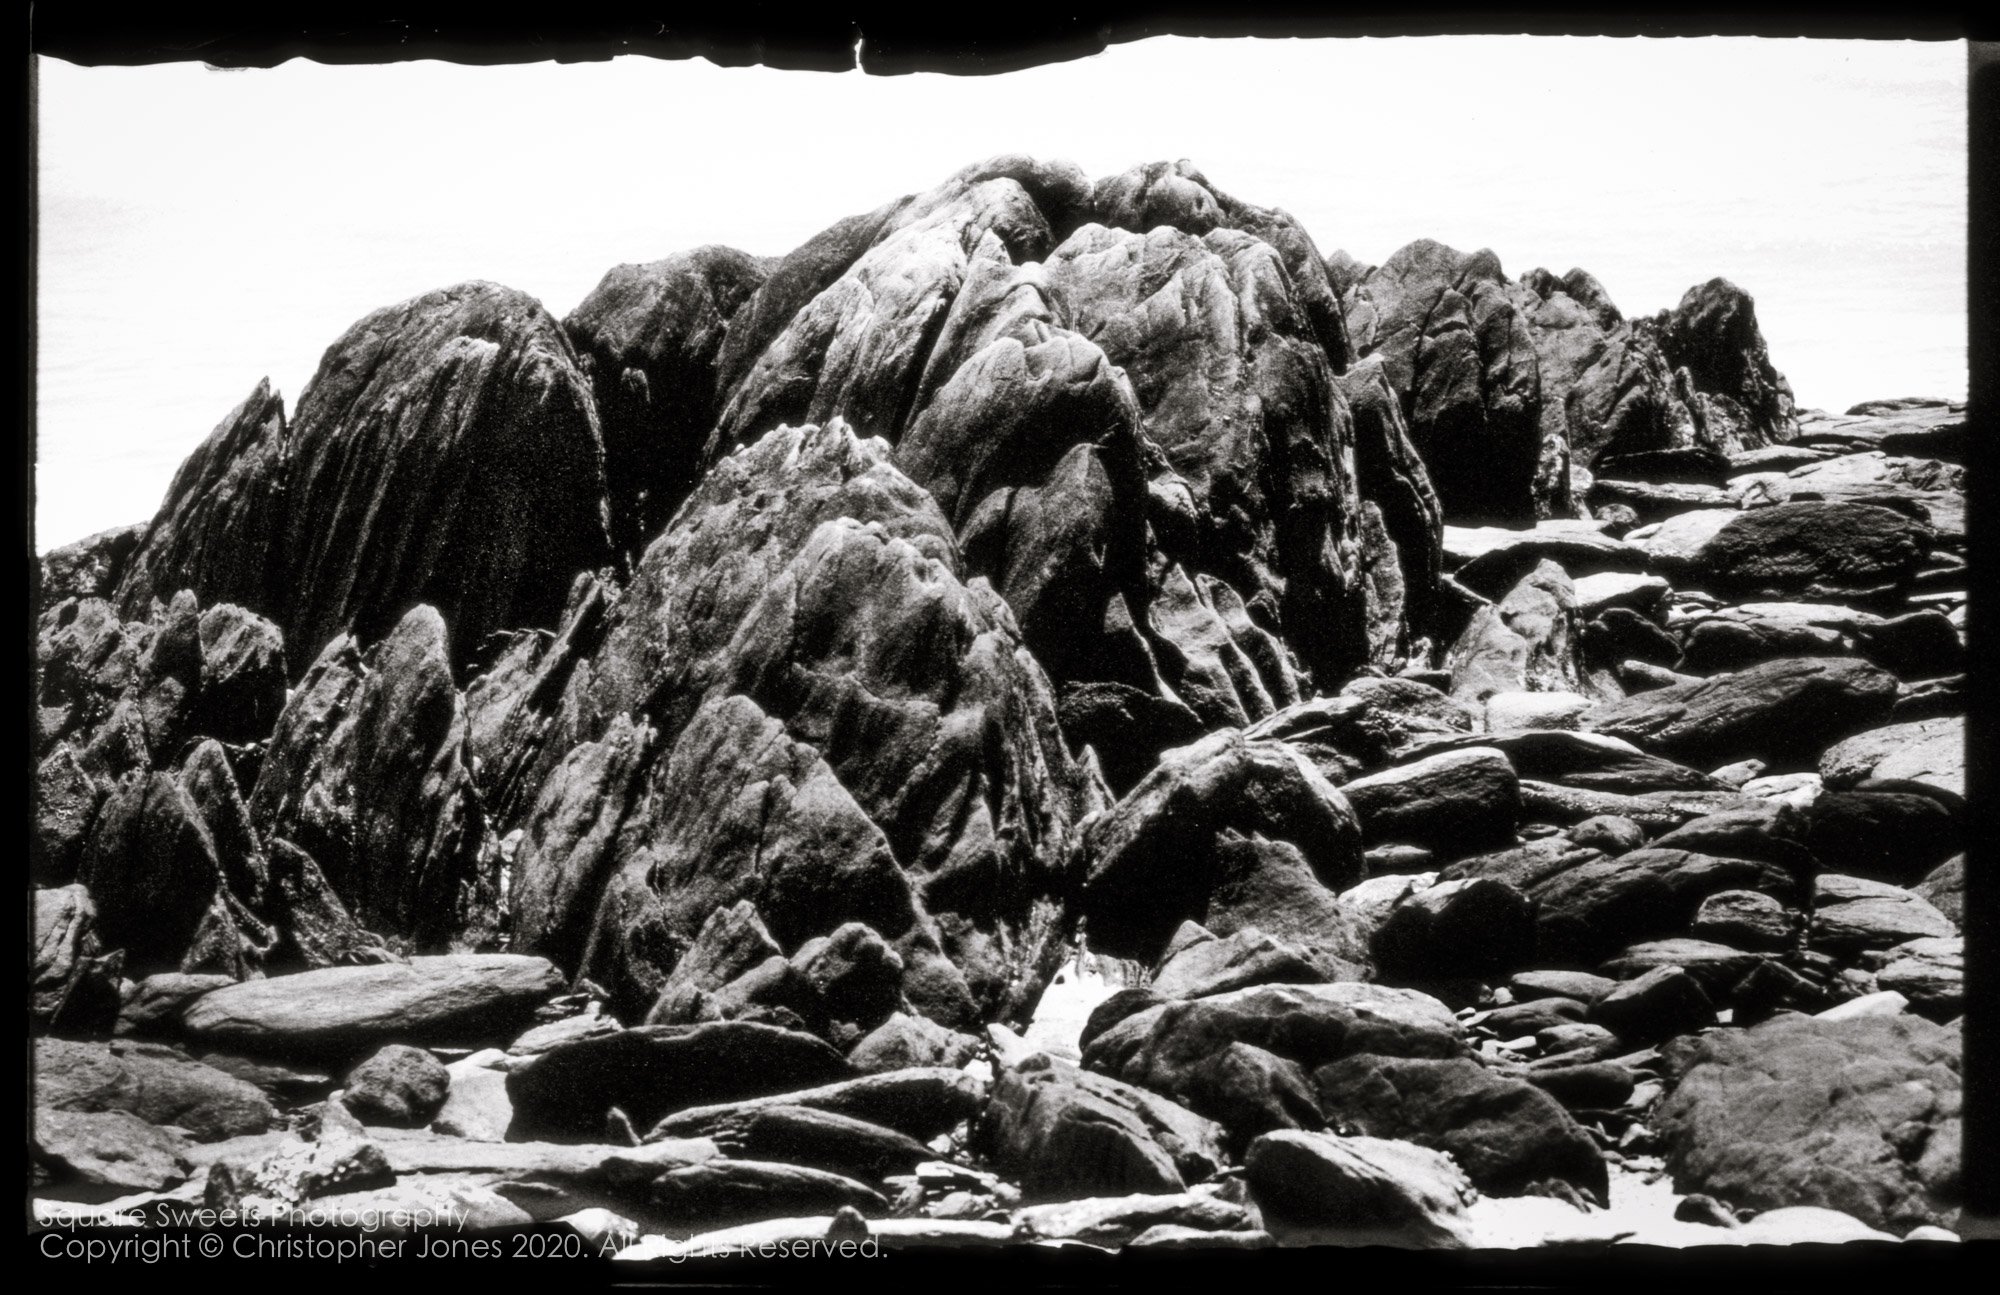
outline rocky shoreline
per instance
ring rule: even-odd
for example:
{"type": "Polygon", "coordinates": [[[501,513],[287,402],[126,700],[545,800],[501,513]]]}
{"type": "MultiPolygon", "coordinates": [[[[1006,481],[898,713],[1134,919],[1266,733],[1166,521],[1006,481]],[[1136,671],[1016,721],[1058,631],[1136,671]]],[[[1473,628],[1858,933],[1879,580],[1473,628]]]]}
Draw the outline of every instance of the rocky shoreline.
{"type": "Polygon", "coordinates": [[[884,1247],[1530,1246],[1956,1239],[1961,1093],[1965,549],[1964,406],[1920,398],[1800,412],[1740,288],[1712,279],[1655,317],[1625,317],[1586,271],[1506,277],[1497,257],[1421,241],[1367,267],[1177,162],[1091,182],[1071,165],[1004,156],[833,227],[781,259],[710,247],[612,273],[566,321],[512,289],[467,283],[375,312],[337,341],[293,410],[264,382],[182,466],[155,518],[44,555],[40,564],[31,985],[35,1100],[29,1193],[38,1206],[165,1223],[188,1209],[454,1212],[470,1233],[556,1222],[621,1260],[674,1260],[741,1243],[875,1239],[884,1247]]]}

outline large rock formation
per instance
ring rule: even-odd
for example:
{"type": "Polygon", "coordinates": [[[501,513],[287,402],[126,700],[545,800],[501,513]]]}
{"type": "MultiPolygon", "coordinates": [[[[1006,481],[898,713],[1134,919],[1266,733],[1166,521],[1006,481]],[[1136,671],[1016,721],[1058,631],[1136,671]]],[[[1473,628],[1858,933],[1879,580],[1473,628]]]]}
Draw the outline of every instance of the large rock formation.
{"type": "Polygon", "coordinates": [[[775,431],[712,468],[622,592],[581,596],[558,636],[525,635],[468,693],[472,739],[492,809],[526,829],[513,865],[517,940],[604,984],[625,1007],[643,1013],[712,909],[749,898],[786,949],[849,920],[863,921],[895,942],[909,970],[908,993],[928,1013],[953,1022],[1020,1010],[1036,991],[1055,928],[1053,902],[1090,785],[1061,744],[1048,685],[1004,605],[982,582],[962,583],[958,546],[936,503],[890,463],[888,447],[838,424],[775,431]]]}
{"type": "Polygon", "coordinates": [[[329,349],[289,423],[267,383],[221,424],[178,474],[117,594],[127,616],[185,586],[204,601],[235,601],[279,623],[299,670],[335,635],[350,629],[372,642],[417,601],[437,606],[449,627],[453,660],[473,660],[492,631],[553,623],[574,574],[609,557],[604,452],[590,389],[567,337],[541,306],[523,294],[488,283],[468,283],[419,297],[363,318],[329,349]]]}

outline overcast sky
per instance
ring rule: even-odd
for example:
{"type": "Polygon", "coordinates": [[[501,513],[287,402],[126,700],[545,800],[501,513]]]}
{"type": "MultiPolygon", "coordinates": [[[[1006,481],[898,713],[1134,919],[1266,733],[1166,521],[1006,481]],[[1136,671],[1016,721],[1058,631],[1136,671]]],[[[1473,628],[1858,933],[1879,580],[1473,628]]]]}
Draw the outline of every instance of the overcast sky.
{"type": "Polygon", "coordinates": [[[39,59],[38,549],[152,515],[179,461],[267,374],[292,404],[327,346],[367,311],[467,278],[492,279],[532,292],[560,317],[612,267],[715,241],[778,255],[844,215],[933,184],[966,163],[1005,150],[1071,158],[1097,176],[1153,159],[1191,158],[1223,189],[1297,215],[1319,244],[1375,263],[1418,236],[1495,250],[1508,270],[1589,268],[1628,314],[1670,307],[1689,285],[1722,274],[1754,294],[1773,356],[1805,406],[1839,409],[1869,397],[1964,394],[1965,53],[1962,45],[1880,42],[1446,37],[1401,40],[1147,41],[1074,62],[995,77],[870,77],[626,58],[609,63],[481,68],[436,63],[215,72],[197,64],[90,69],[39,59]]]}

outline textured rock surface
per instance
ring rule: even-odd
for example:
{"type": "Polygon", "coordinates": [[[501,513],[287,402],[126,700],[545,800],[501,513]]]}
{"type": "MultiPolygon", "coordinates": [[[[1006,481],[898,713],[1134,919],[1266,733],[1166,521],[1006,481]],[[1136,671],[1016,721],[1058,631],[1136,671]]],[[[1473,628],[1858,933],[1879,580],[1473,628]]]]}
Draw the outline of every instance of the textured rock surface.
{"type": "Polygon", "coordinates": [[[279,623],[299,670],[335,635],[351,627],[366,641],[382,634],[414,600],[437,606],[450,626],[453,662],[474,658],[490,631],[554,622],[574,573],[604,561],[609,554],[603,448],[590,389],[559,326],[533,299],[490,283],[468,283],[413,299],[363,318],[331,347],[289,422],[266,384],[230,416],[181,470],[119,590],[119,604],[129,613],[186,586],[204,601],[235,601],[279,623]]]}
{"type": "Polygon", "coordinates": [[[1679,1080],[1659,1111],[1659,1126],[1677,1187],[1757,1210],[1795,1205],[1821,1205],[1900,1234],[1922,1224],[1950,1224],[1956,1212],[1961,1110],[1960,1047],[1957,1032],[1909,1016],[1831,1022],[1788,1016],[1744,1031],[1712,1033],[1692,1042],[1679,1064],[1679,1080]]]}
{"type": "Polygon", "coordinates": [[[1833,657],[1784,659],[1765,663],[1736,673],[1663,688],[1608,705],[1591,717],[1596,731],[1698,767],[1711,767],[1747,757],[1763,758],[1777,765],[1815,757],[1832,742],[1884,718],[1895,697],[1894,678],[1858,659],[1833,657]]]}

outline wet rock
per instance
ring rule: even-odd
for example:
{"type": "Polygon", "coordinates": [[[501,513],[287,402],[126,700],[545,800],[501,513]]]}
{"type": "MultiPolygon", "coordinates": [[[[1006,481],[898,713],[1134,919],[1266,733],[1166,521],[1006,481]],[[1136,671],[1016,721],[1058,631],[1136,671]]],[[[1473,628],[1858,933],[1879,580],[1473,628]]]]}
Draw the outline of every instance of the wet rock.
{"type": "Polygon", "coordinates": [[[650,1189],[651,1205],[664,1216],[682,1225],[693,1223],[710,1226],[762,1218],[828,1214],[841,1207],[852,1207],[866,1214],[886,1213],[887,1203],[877,1191],[841,1175],[794,1165],[750,1160],[718,1160],[668,1171],[655,1180],[650,1189]]]}
{"type": "Polygon", "coordinates": [[[1799,883],[1788,870],[1755,860],[1721,858],[1673,849],[1651,848],[1582,863],[1525,889],[1536,905],[1537,954],[1548,959],[1593,962],[1637,941],[1684,933],[1706,897],[1726,890],[1752,890],[1782,898],[1798,898],[1799,883]]]}
{"type": "Polygon", "coordinates": [[[1964,847],[1957,814],[1930,795],[1858,790],[1823,793],[1812,803],[1807,845],[1829,871],[1907,885],[1918,883],[1929,871],[1964,847]]]}
{"type": "Polygon", "coordinates": [[[1845,789],[1870,778],[1918,781],[1963,797],[1965,785],[1964,765],[1965,723],[1963,716],[1943,716],[1867,729],[1830,746],[1819,756],[1818,769],[1828,789],[1845,789]]]}
{"type": "Polygon", "coordinates": [[[1452,677],[1451,696],[1464,703],[1480,704],[1495,693],[1527,691],[1578,693],[1588,690],[1577,656],[1581,630],[1573,589],[1563,568],[1545,560],[1495,604],[1477,611],[1452,648],[1446,661],[1452,677]]]}

